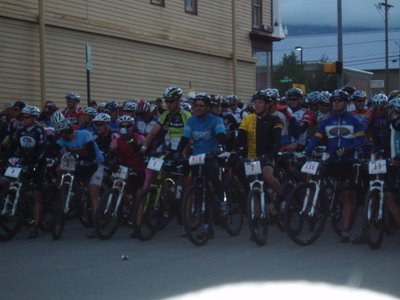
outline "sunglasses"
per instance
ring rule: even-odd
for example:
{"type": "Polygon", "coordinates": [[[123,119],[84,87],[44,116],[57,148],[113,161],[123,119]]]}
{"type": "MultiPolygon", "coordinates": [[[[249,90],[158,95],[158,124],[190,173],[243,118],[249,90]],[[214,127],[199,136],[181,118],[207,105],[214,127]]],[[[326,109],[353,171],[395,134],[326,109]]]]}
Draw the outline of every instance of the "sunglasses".
{"type": "Polygon", "coordinates": [[[361,100],[357,100],[354,102],[361,103],[365,103],[365,100],[359,99],[361,100]]]}
{"type": "Polygon", "coordinates": [[[325,107],[330,107],[332,105],[328,104],[323,104],[320,106],[325,107]]]}
{"type": "Polygon", "coordinates": [[[194,107],[198,107],[203,108],[207,105],[203,104],[195,104],[194,107]]]}
{"type": "Polygon", "coordinates": [[[106,125],[105,123],[95,123],[95,125],[94,123],[95,127],[102,127],[106,125]]]}
{"type": "Polygon", "coordinates": [[[343,102],[346,100],[339,98],[336,98],[332,99],[332,102],[343,102]]]}
{"type": "Polygon", "coordinates": [[[172,100],[165,100],[165,103],[169,104],[174,102],[178,100],[170,99],[172,100]]]}
{"type": "Polygon", "coordinates": [[[131,125],[121,125],[118,127],[123,128],[129,128],[133,126],[131,125]]]}
{"type": "Polygon", "coordinates": [[[25,119],[30,119],[34,117],[27,115],[23,115],[22,118],[25,119]]]}
{"type": "Polygon", "coordinates": [[[288,101],[297,101],[299,99],[295,98],[289,98],[288,101]]]}

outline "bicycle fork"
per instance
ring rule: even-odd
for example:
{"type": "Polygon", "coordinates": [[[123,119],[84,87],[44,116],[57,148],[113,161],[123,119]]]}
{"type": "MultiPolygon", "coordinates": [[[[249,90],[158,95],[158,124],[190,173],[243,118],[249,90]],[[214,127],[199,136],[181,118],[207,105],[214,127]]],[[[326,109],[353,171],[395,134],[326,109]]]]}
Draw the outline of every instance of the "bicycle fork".
{"type": "Polygon", "coordinates": [[[70,210],[70,204],[72,199],[74,195],[73,187],[74,179],[75,176],[69,173],[65,174],[62,174],[61,180],[60,187],[65,183],[68,184],[68,190],[67,197],[64,209],[64,214],[68,214],[70,210]],[[65,178],[69,178],[69,182],[65,182],[65,178]]]}
{"type": "MultiPolygon", "coordinates": [[[[116,217],[118,213],[120,205],[122,201],[123,193],[126,183],[126,182],[122,180],[118,180],[113,183],[113,189],[118,189],[119,193],[118,194],[117,202],[111,215],[114,217],[116,217]]],[[[107,214],[110,210],[112,203],[113,194],[109,194],[107,202],[104,213],[107,214]]]]}
{"type": "Polygon", "coordinates": [[[7,197],[6,197],[4,205],[2,211],[1,215],[3,215],[3,216],[7,214],[9,210],[7,209],[9,205],[12,205],[11,213],[10,216],[14,216],[16,212],[18,204],[20,197],[20,191],[22,184],[21,182],[13,182],[8,190],[16,194],[15,195],[15,196],[13,204],[12,201],[10,198],[10,193],[7,193],[7,197]]]}
{"type": "MultiPolygon", "coordinates": [[[[370,180],[370,193],[377,192],[379,193],[379,208],[378,213],[376,222],[383,219],[384,193],[383,191],[384,185],[384,181],[381,179],[377,178],[373,180],[370,180]]],[[[367,218],[368,219],[366,220],[371,221],[372,215],[372,209],[373,201],[371,196],[368,202],[367,218]]]]}
{"type": "MultiPolygon", "coordinates": [[[[261,213],[260,217],[262,218],[266,218],[267,217],[266,206],[265,195],[264,186],[264,182],[261,180],[257,179],[250,183],[250,190],[257,191],[260,193],[260,203],[261,213]]],[[[253,200],[251,203],[251,218],[254,219],[256,214],[256,210],[255,203],[253,200]]]]}
{"type": "MultiPolygon", "coordinates": [[[[311,180],[308,182],[314,185],[315,185],[315,191],[313,196],[312,203],[311,207],[308,213],[308,216],[313,217],[315,214],[317,204],[319,196],[321,181],[319,178],[316,182],[315,180],[311,180]]],[[[304,198],[303,205],[302,209],[300,213],[301,215],[305,213],[309,204],[310,199],[311,189],[310,187],[307,187],[306,192],[306,194],[304,198]]]]}

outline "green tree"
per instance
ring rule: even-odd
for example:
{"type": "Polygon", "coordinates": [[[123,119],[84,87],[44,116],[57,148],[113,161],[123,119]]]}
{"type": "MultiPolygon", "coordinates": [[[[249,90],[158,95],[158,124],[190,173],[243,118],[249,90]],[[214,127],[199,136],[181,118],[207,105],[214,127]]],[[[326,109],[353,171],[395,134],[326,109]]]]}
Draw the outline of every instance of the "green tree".
{"type": "Polygon", "coordinates": [[[307,79],[306,78],[306,74],[304,70],[304,64],[301,64],[296,54],[293,50],[289,55],[285,54],[283,58],[281,63],[276,67],[273,73],[273,86],[279,89],[280,93],[282,94],[292,86],[292,83],[306,84],[307,79]],[[289,78],[293,81],[290,83],[282,83],[279,81],[285,78],[289,78]]]}

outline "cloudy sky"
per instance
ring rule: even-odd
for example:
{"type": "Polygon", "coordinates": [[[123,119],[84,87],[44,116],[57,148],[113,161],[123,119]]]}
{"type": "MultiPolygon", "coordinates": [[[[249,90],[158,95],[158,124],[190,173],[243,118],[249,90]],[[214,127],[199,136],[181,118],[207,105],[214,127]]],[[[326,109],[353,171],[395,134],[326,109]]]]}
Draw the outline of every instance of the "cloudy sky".
{"type": "MultiPolygon", "coordinates": [[[[287,24],[330,25],[337,25],[337,0],[281,0],[281,13],[283,22],[287,24]]],[[[386,2],[383,0],[342,0],[343,22],[344,26],[384,27],[384,9],[377,9],[376,4],[386,2]]],[[[395,27],[400,28],[400,0],[388,0],[388,4],[394,5],[389,11],[389,28],[395,27]]]]}

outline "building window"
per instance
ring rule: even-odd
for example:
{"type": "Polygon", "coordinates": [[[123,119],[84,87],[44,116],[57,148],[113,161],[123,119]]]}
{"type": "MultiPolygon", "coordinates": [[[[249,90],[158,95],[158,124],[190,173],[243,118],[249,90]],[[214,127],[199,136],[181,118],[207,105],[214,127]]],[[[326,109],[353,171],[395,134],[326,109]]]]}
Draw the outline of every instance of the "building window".
{"type": "Polygon", "coordinates": [[[165,4],[165,0],[150,0],[150,3],[156,5],[163,6],[164,8],[165,4]]]}
{"type": "Polygon", "coordinates": [[[197,0],[184,0],[185,4],[185,12],[188,13],[192,14],[197,15],[197,0]]]}
{"type": "Polygon", "coordinates": [[[262,0],[252,0],[252,26],[255,28],[261,28],[262,26],[262,0]]]}

